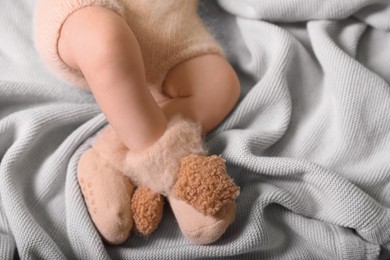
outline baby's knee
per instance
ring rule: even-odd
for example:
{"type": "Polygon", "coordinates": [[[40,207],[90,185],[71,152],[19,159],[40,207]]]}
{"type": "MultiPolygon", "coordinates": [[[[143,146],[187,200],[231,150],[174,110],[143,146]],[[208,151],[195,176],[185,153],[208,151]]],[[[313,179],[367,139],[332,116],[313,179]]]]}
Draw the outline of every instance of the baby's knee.
{"type": "Polygon", "coordinates": [[[222,93],[224,93],[227,95],[223,95],[226,100],[227,104],[231,105],[229,106],[234,106],[237,102],[239,98],[240,94],[240,84],[237,75],[231,66],[226,60],[226,64],[224,66],[223,71],[224,69],[226,75],[219,85],[218,86],[222,93]]]}
{"type": "Polygon", "coordinates": [[[226,109],[230,111],[238,101],[240,94],[240,84],[236,73],[228,61],[222,57],[214,56],[214,62],[210,63],[209,68],[215,76],[210,77],[211,85],[208,87],[213,89],[208,91],[206,89],[204,95],[210,95],[209,98],[214,100],[216,106],[218,106],[222,110],[226,109]]]}

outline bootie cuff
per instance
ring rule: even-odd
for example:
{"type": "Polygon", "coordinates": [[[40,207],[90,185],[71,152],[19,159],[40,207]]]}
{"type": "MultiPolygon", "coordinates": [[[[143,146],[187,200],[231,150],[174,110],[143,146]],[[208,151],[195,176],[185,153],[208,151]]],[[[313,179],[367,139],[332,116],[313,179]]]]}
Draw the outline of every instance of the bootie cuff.
{"type": "Polygon", "coordinates": [[[167,196],[175,183],[176,183],[182,159],[188,155],[193,154],[198,154],[203,155],[207,154],[202,138],[200,124],[190,121],[179,116],[174,118],[169,122],[166,130],[159,140],[144,151],[140,152],[128,151],[124,163],[124,174],[130,177],[133,183],[138,186],[145,186],[154,192],[167,196]]]}

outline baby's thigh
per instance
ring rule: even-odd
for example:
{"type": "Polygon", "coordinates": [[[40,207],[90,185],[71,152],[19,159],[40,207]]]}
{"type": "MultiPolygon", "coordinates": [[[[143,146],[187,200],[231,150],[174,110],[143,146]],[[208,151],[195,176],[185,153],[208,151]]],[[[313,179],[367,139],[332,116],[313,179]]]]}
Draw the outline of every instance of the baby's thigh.
{"type": "Polygon", "coordinates": [[[218,55],[209,54],[196,57],[183,62],[170,70],[165,79],[162,88],[163,92],[170,97],[175,98],[192,97],[196,97],[200,100],[209,100],[215,102],[216,105],[220,103],[222,104],[227,102],[234,103],[236,102],[240,93],[240,88],[236,73],[226,59],[218,55]]]}
{"type": "MultiPolygon", "coordinates": [[[[47,0],[37,0],[36,3],[34,18],[34,36],[36,48],[47,67],[52,71],[64,79],[68,81],[73,85],[88,88],[88,84],[83,74],[77,68],[77,64],[70,58],[66,48],[58,49],[65,46],[63,40],[66,36],[65,28],[69,23],[77,14],[83,12],[87,9],[99,8],[111,11],[118,16],[125,17],[125,8],[120,0],[63,0],[59,1],[47,0]]],[[[74,37],[69,37],[73,43],[86,43],[86,40],[92,41],[92,39],[88,39],[87,36],[79,32],[83,28],[78,28],[80,30],[76,32],[74,37]]],[[[91,19],[85,19],[78,24],[78,27],[84,26],[86,29],[86,23],[92,23],[91,19]]],[[[97,25],[92,26],[86,32],[96,31],[97,25]]],[[[95,44],[88,46],[88,50],[93,46],[98,46],[95,44]]],[[[100,19],[97,20],[101,23],[100,19]]]]}
{"type": "Polygon", "coordinates": [[[162,89],[165,95],[170,98],[166,103],[162,105],[164,112],[169,118],[175,115],[180,114],[201,123],[205,133],[215,128],[228,115],[235,105],[239,97],[240,91],[239,82],[235,73],[231,66],[223,57],[216,55],[204,55],[186,61],[182,63],[170,70],[163,84],[162,89]]]}

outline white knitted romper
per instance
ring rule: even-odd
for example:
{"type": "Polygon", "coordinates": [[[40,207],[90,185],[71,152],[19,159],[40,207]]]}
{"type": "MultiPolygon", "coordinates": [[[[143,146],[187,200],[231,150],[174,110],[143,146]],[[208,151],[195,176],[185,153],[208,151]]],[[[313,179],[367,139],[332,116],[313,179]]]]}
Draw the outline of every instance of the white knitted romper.
{"type": "Polygon", "coordinates": [[[81,72],[73,70],[62,61],[58,54],[58,43],[63,23],[72,13],[84,7],[97,5],[111,9],[123,18],[133,31],[140,45],[144,62],[147,82],[152,92],[160,91],[162,83],[168,71],[175,66],[184,61],[205,54],[215,54],[223,56],[223,52],[221,48],[207,30],[197,14],[198,0],[37,0],[35,19],[35,37],[36,47],[43,60],[50,69],[72,84],[76,86],[88,89],[88,85],[81,72]]]}

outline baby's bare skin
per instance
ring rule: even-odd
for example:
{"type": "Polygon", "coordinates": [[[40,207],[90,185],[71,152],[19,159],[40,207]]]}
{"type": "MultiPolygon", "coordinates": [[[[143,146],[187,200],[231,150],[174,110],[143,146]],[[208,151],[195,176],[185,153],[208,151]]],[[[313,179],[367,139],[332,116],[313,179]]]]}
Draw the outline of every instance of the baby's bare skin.
{"type": "Polygon", "coordinates": [[[146,82],[145,71],[139,44],[130,27],[123,21],[121,17],[111,10],[96,6],[83,8],[71,15],[63,25],[59,42],[59,55],[68,66],[83,73],[94,96],[107,119],[126,146],[133,150],[144,150],[152,144],[164,133],[169,119],[176,115],[181,114],[195,121],[200,122],[205,133],[216,127],[229,113],[237,102],[240,91],[238,79],[230,64],[222,57],[215,55],[205,55],[190,59],[181,63],[169,71],[162,86],[161,98],[152,96],[146,82]]]}

